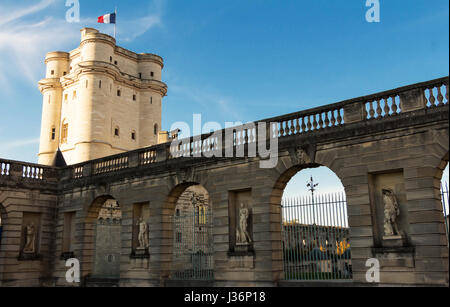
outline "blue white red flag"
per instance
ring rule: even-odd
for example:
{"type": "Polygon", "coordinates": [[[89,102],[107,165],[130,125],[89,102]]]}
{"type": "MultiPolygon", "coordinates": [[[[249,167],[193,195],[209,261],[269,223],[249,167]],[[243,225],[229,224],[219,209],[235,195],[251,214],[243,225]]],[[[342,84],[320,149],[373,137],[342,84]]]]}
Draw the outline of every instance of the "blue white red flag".
{"type": "Polygon", "coordinates": [[[112,14],[108,14],[98,17],[98,23],[112,24],[116,24],[116,13],[110,13],[112,14]]]}

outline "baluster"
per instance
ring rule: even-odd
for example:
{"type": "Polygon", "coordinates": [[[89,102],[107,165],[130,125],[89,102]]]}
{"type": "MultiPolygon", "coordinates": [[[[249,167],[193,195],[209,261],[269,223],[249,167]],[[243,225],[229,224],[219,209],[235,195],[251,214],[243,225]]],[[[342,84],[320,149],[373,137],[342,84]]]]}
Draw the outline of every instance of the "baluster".
{"type": "Polygon", "coordinates": [[[330,123],[330,121],[328,115],[329,112],[327,111],[325,114],[325,124],[326,128],[328,128],[330,123]]]}
{"type": "Polygon", "coordinates": [[[338,125],[342,125],[343,123],[343,118],[341,114],[341,109],[339,109],[337,110],[338,114],[337,121],[338,121],[338,125]]]}
{"type": "Polygon", "coordinates": [[[392,115],[398,115],[398,107],[396,101],[396,97],[394,96],[391,97],[392,101],[392,111],[393,111],[392,115]]]}
{"type": "Polygon", "coordinates": [[[379,99],[376,100],[377,104],[377,108],[376,110],[377,114],[377,118],[379,119],[383,116],[382,115],[381,100],[379,99]]]}
{"type": "Polygon", "coordinates": [[[367,110],[367,103],[363,103],[363,112],[364,120],[367,120],[369,115],[368,111],[367,110]]]}
{"type": "Polygon", "coordinates": [[[434,96],[433,89],[434,88],[430,88],[428,89],[429,91],[429,96],[430,94],[429,101],[431,105],[430,107],[434,107],[435,106],[435,102],[436,100],[434,96]]]}
{"type": "Polygon", "coordinates": [[[317,120],[317,115],[312,115],[313,117],[313,130],[317,130],[318,125],[317,120]]]}
{"type": "Polygon", "coordinates": [[[336,123],[335,115],[334,111],[335,113],[335,110],[332,110],[331,113],[331,127],[334,127],[336,123]]]}
{"type": "Polygon", "coordinates": [[[446,88],[446,93],[445,98],[446,96],[446,104],[450,103],[449,102],[449,84],[445,84],[446,88]]]}
{"type": "Polygon", "coordinates": [[[290,122],[290,135],[294,135],[295,133],[295,128],[296,130],[295,125],[295,119],[291,119],[290,122]]]}
{"type": "Polygon", "coordinates": [[[308,121],[307,125],[308,131],[309,133],[312,129],[311,119],[311,115],[309,115],[310,116],[307,116],[308,121]]]}
{"type": "Polygon", "coordinates": [[[388,102],[389,97],[385,97],[384,100],[384,104],[385,104],[384,108],[385,116],[386,117],[390,116],[390,108],[388,102]]]}
{"type": "Polygon", "coordinates": [[[296,124],[295,131],[296,134],[299,134],[300,132],[301,127],[300,126],[299,119],[297,116],[296,120],[296,124]]]}
{"type": "Polygon", "coordinates": [[[284,132],[283,123],[282,121],[280,124],[280,132],[279,130],[280,134],[280,137],[284,136],[284,132]]]}
{"type": "Polygon", "coordinates": [[[302,122],[301,129],[302,129],[301,133],[305,133],[306,128],[305,117],[302,117],[302,122]]]}
{"type": "Polygon", "coordinates": [[[375,113],[373,106],[373,101],[370,101],[369,104],[370,108],[369,109],[369,114],[370,118],[368,119],[374,119],[375,113]]]}
{"type": "Polygon", "coordinates": [[[444,105],[444,101],[443,103],[444,98],[441,92],[441,86],[437,86],[437,91],[438,93],[437,98],[438,102],[438,106],[440,106],[444,105]]]}
{"type": "Polygon", "coordinates": [[[323,114],[321,113],[319,113],[319,129],[323,129],[324,127],[323,114]]]}

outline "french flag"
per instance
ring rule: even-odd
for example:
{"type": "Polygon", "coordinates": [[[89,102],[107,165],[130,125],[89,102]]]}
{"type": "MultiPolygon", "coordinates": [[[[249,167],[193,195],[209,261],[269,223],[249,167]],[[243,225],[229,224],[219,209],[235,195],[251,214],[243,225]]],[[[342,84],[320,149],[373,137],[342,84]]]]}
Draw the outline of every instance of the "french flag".
{"type": "Polygon", "coordinates": [[[112,14],[108,14],[98,17],[98,23],[112,24],[116,24],[116,13],[110,13],[112,14]]]}

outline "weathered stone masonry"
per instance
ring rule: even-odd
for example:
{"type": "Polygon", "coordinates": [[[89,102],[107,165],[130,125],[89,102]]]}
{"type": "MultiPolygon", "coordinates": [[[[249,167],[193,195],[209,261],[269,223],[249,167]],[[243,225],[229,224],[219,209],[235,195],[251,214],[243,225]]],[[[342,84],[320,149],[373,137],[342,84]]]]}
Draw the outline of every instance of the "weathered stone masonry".
{"type": "MultiPolygon", "coordinates": [[[[171,267],[173,236],[171,222],[177,199],[187,187],[200,183],[208,192],[214,216],[214,286],[269,286],[284,285],[283,277],[280,203],[283,191],[290,178],[303,168],[326,165],[342,180],[347,197],[354,284],[366,284],[366,259],[375,257],[381,261],[381,285],[448,285],[448,250],[438,186],[449,155],[448,81],[447,77],[266,120],[278,123],[279,137],[279,154],[277,166],[271,169],[260,169],[259,158],[209,158],[177,157],[186,153],[168,143],[63,168],[55,168],[13,161],[0,160],[0,206],[4,228],[0,251],[0,286],[41,285],[74,286],[65,282],[65,261],[61,256],[63,252],[64,213],[75,211],[73,256],[81,260],[82,278],[93,273],[95,249],[95,224],[101,205],[108,199],[117,199],[122,212],[120,286],[162,286],[168,283],[171,267]],[[252,235],[254,252],[245,257],[230,251],[230,195],[243,191],[248,195],[252,208],[252,235]],[[149,203],[149,268],[136,268],[131,257],[133,232],[133,205],[149,203]],[[380,188],[394,188],[402,210],[398,223],[405,234],[404,243],[392,246],[382,235],[380,188]],[[38,253],[34,259],[20,259],[25,215],[39,220],[38,253]]],[[[246,147],[254,140],[250,137],[244,141],[246,147]]],[[[244,131],[251,137],[252,131],[244,131]]]]}

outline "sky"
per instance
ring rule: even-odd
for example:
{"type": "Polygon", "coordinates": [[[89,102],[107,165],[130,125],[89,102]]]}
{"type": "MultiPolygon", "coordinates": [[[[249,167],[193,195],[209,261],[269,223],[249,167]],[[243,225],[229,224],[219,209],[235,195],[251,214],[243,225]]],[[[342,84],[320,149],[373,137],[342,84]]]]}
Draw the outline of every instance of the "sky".
{"type": "MultiPolygon", "coordinates": [[[[193,114],[201,114],[203,121],[215,121],[224,126],[226,122],[248,122],[284,114],[449,75],[449,0],[380,0],[380,23],[368,23],[365,18],[367,8],[364,0],[287,0],[283,1],[269,0],[200,0],[190,1],[174,0],[96,1],[80,0],[80,22],[68,23],[65,18],[68,8],[65,0],[1,0],[0,6],[0,157],[15,160],[36,162],[39,145],[42,97],[36,84],[45,74],[44,58],[47,52],[56,50],[69,51],[78,47],[80,40],[80,28],[93,27],[107,34],[113,34],[113,25],[96,24],[98,16],[118,10],[117,40],[119,45],[136,52],[156,53],[164,58],[163,81],[168,84],[169,92],[163,103],[163,130],[170,130],[172,123],[183,121],[191,124],[193,114]]],[[[329,174],[329,169],[316,170],[324,193],[341,189],[339,180],[329,174]]],[[[294,180],[296,194],[312,175],[307,171],[303,177],[294,180]]]]}

